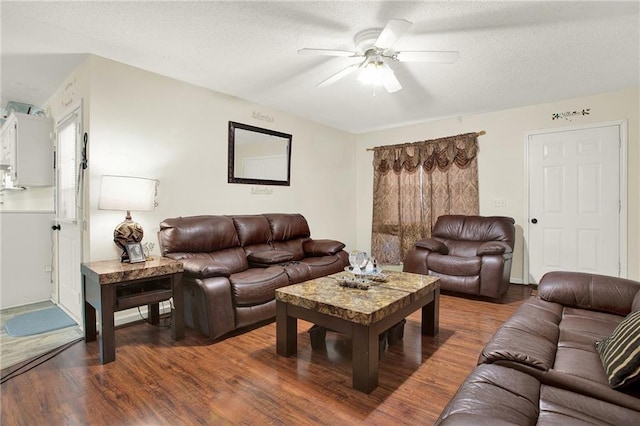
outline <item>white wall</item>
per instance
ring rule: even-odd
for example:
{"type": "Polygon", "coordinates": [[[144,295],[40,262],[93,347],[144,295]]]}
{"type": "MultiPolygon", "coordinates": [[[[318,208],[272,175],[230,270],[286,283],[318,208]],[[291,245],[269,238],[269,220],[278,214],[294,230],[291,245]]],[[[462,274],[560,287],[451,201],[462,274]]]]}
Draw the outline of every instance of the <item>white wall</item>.
{"type": "Polygon", "coordinates": [[[153,212],[132,212],[133,218],[143,226],[145,233],[144,241],[156,242],[160,221],[168,217],[204,214],[250,214],[270,212],[299,212],[307,218],[313,237],[337,239],[354,248],[356,242],[354,185],[355,177],[355,135],[314,123],[288,114],[102,58],[93,56],[91,60],[90,100],[91,110],[89,163],[90,179],[89,201],[90,217],[90,260],[115,259],[119,254],[112,240],[113,228],[124,219],[125,212],[97,211],[100,177],[105,174],[128,175],[154,178],[160,181],[157,200],[159,205],[153,212]],[[270,194],[252,194],[253,185],[227,184],[228,121],[235,121],[292,134],[291,187],[274,186],[264,187],[270,194]],[[253,118],[254,112],[273,118],[272,122],[261,121],[253,118]]]}
{"type": "Polygon", "coordinates": [[[639,89],[635,89],[578,98],[520,108],[441,120],[358,135],[356,152],[357,184],[357,245],[362,249],[370,249],[371,239],[372,195],[373,173],[372,165],[373,153],[365,150],[370,147],[426,140],[469,132],[485,130],[487,134],[478,138],[480,150],[478,157],[480,201],[480,215],[509,215],[516,220],[517,238],[511,275],[513,282],[522,282],[524,253],[523,224],[525,220],[525,152],[524,133],[529,131],[628,119],[628,278],[640,279],[640,158],[639,128],[640,124],[639,89]],[[552,114],[585,109],[590,108],[589,115],[572,116],[570,120],[560,119],[552,120],[552,114]],[[506,207],[493,207],[493,199],[506,199],[506,207]]]}

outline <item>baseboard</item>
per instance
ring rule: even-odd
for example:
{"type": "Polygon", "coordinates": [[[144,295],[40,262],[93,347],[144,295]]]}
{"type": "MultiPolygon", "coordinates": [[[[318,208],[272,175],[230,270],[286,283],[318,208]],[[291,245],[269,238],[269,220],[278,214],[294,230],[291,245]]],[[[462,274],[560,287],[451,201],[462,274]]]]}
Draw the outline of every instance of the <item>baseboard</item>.
{"type": "Polygon", "coordinates": [[[515,284],[524,285],[522,278],[512,278],[514,277],[510,278],[510,282],[511,284],[515,284]]]}

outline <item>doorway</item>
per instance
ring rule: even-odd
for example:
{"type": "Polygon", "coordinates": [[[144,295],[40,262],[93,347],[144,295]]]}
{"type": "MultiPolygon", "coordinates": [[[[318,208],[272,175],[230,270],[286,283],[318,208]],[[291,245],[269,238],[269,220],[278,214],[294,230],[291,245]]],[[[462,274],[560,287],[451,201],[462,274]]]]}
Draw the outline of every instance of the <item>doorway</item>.
{"type": "Polygon", "coordinates": [[[626,277],[626,121],[585,126],[555,129],[526,133],[525,138],[527,157],[527,222],[525,232],[527,236],[528,254],[525,258],[525,283],[538,283],[544,273],[554,270],[576,271],[622,277],[626,277]]]}
{"type": "Polygon", "coordinates": [[[57,228],[56,251],[57,304],[65,310],[77,323],[82,324],[82,309],[83,305],[80,266],[82,259],[82,177],[83,169],[81,165],[82,133],[82,104],[78,103],[62,114],[62,118],[56,122],[56,224],[57,228]]]}

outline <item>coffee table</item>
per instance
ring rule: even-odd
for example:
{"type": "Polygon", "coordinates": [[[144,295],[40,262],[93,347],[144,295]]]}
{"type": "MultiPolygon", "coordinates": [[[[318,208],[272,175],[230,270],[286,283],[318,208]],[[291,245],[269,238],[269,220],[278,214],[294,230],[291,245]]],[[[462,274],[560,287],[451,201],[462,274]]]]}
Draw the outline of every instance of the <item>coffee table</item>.
{"type": "Polygon", "coordinates": [[[297,319],[303,319],[325,328],[345,334],[352,338],[352,372],[353,388],[369,394],[378,386],[378,336],[417,310],[422,308],[422,334],[437,336],[439,323],[439,302],[440,286],[438,278],[419,274],[391,271],[384,271],[388,278],[387,282],[376,284],[365,290],[340,287],[339,278],[349,273],[343,272],[285,287],[276,290],[276,301],[277,353],[283,356],[291,356],[297,353],[297,319]]]}

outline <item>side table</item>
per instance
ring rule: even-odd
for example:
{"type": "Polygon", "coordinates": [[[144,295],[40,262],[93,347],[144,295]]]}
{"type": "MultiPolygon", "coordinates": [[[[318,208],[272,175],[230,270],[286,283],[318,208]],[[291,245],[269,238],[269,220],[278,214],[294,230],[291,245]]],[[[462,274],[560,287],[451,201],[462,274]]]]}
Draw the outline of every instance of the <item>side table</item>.
{"type": "Polygon", "coordinates": [[[115,360],[115,341],[114,312],[148,304],[150,322],[155,324],[159,323],[159,302],[173,298],[171,336],[175,341],[184,338],[183,294],[181,280],[184,268],[181,263],[164,257],[154,256],[151,260],[141,263],[122,263],[118,260],[100,261],[81,264],[81,271],[83,279],[85,341],[96,341],[96,311],[99,311],[100,327],[98,336],[100,351],[100,363],[105,364],[115,360]]]}

